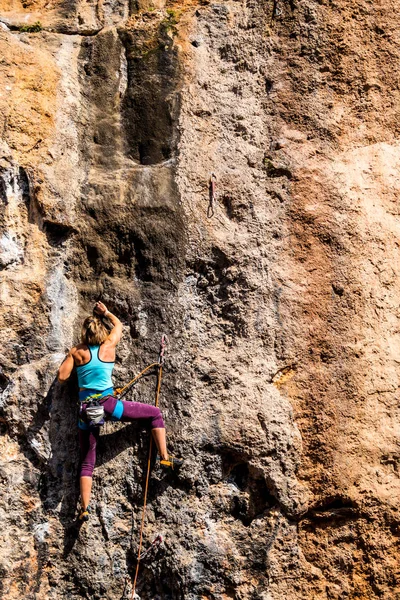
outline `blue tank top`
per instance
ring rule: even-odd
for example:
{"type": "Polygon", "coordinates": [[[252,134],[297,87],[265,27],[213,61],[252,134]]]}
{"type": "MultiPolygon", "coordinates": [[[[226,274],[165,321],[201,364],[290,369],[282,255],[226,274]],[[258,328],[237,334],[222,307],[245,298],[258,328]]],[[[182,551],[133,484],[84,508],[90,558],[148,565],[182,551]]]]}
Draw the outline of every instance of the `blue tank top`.
{"type": "Polygon", "coordinates": [[[79,388],[90,389],[102,391],[113,387],[112,379],[111,377],[115,362],[110,362],[102,361],[99,357],[99,350],[100,346],[88,346],[91,357],[89,362],[83,365],[76,367],[78,379],[78,384],[79,388]]]}

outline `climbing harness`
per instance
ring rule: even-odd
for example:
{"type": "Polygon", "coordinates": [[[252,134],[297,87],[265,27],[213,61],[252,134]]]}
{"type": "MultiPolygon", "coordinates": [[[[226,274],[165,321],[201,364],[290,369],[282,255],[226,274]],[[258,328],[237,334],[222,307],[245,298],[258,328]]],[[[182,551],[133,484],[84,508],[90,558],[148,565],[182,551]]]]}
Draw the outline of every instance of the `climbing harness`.
{"type": "MultiPolygon", "coordinates": [[[[132,590],[131,600],[136,600],[140,597],[136,593],[136,587],[141,559],[147,554],[148,550],[142,553],[143,535],[147,503],[148,488],[150,475],[153,440],[151,436],[150,441],[148,454],[147,469],[141,523],[136,568],[132,590]]],[[[123,388],[119,391],[119,398],[126,393],[135,382],[148,370],[152,367],[158,366],[156,393],[155,394],[155,405],[157,408],[159,401],[159,396],[160,392],[165,351],[168,343],[168,337],[163,333],[161,341],[158,362],[151,365],[145,369],[136,377],[123,388]]],[[[162,542],[162,536],[156,536],[161,538],[160,543],[162,542]]],[[[150,547],[154,544],[157,539],[155,539],[150,547]]]]}
{"type": "Polygon", "coordinates": [[[207,217],[210,218],[215,215],[214,214],[214,204],[216,201],[216,183],[217,179],[215,174],[216,173],[212,172],[209,181],[209,205],[207,211],[207,217]]]}

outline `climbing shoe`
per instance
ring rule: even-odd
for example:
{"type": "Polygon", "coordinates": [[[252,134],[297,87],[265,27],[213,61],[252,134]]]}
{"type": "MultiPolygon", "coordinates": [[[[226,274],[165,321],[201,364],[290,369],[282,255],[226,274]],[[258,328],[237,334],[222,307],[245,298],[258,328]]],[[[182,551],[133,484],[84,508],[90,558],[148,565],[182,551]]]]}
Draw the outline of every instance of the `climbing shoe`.
{"type": "Polygon", "coordinates": [[[173,470],[177,471],[182,465],[183,464],[183,460],[175,458],[171,456],[170,455],[168,459],[163,459],[162,460],[160,456],[158,456],[158,463],[160,467],[166,470],[173,470]]]}
{"type": "Polygon", "coordinates": [[[89,520],[90,507],[88,506],[85,510],[82,506],[81,508],[79,516],[79,521],[83,523],[89,520]]]}

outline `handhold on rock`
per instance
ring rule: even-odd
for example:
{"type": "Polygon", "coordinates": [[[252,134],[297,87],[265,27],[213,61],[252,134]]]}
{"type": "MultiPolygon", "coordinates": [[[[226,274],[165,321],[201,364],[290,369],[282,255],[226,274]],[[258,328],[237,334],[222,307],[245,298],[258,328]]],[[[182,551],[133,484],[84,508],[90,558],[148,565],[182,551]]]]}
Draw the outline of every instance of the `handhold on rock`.
{"type": "Polygon", "coordinates": [[[278,150],[283,148],[286,144],[286,140],[282,138],[274,140],[273,140],[270,145],[271,150],[277,151],[278,150]]]}
{"type": "Polygon", "coordinates": [[[0,240],[0,269],[6,268],[8,266],[15,263],[20,263],[23,259],[23,249],[18,241],[15,233],[11,231],[10,232],[6,231],[2,236],[0,240]]]}

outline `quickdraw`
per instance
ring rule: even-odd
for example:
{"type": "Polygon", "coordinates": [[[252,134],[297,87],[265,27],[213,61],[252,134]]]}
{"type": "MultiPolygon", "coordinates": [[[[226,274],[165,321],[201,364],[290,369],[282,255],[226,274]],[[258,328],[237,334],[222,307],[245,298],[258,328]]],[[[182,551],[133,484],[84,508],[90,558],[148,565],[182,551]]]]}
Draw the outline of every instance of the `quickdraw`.
{"type": "Polygon", "coordinates": [[[164,334],[163,333],[160,346],[159,357],[159,364],[162,365],[163,365],[164,361],[164,356],[166,348],[168,344],[168,339],[166,335],[164,334]]]}
{"type": "Polygon", "coordinates": [[[141,553],[141,560],[142,560],[150,555],[150,553],[156,553],[163,542],[163,538],[161,534],[158,534],[150,545],[145,551],[141,553]]]}

